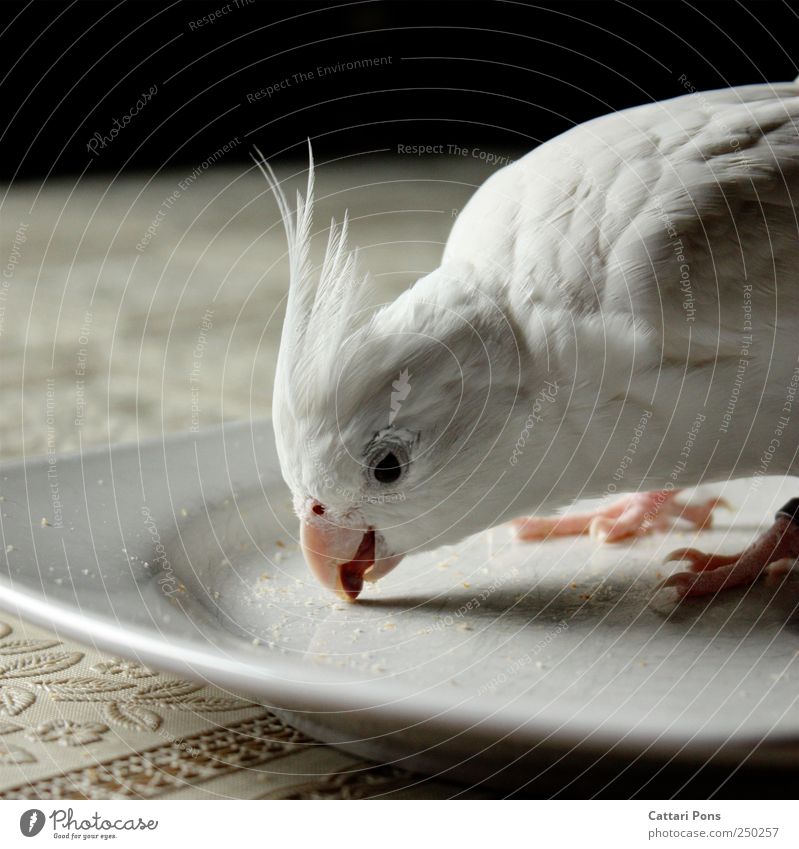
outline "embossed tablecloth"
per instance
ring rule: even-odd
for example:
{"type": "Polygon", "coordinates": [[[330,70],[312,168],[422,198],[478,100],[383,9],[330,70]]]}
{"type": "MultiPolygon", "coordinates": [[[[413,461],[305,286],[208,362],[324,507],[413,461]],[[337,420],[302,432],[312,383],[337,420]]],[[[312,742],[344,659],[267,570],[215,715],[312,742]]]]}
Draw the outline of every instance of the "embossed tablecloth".
{"type": "Polygon", "coordinates": [[[133,660],[111,657],[0,613],[0,799],[293,798],[450,797],[464,788],[415,776],[401,769],[369,763],[313,741],[263,708],[238,695],[161,674],[133,660]]]}
{"type": "MultiPolygon", "coordinates": [[[[12,188],[5,202],[0,233],[5,270],[0,297],[0,360],[3,364],[0,447],[3,460],[187,430],[200,416],[199,426],[268,413],[280,318],[267,321],[285,291],[284,265],[263,273],[286,250],[279,226],[262,235],[278,216],[257,175],[219,167],[205,171],[177,196],[146,241],[144,235],[187,174],[175,171],[147,184],[146,177],[129,176],[111,183],[101,178],[12,188]],[[201,411],[192,408],[191,354],[203,318],[217,290],[203,362],[201,411]],[[83,403],[81,425],[75,426],[76,402],[83,403]],[[83,375],[76,379],[76,357],[81,359],[83,375]]],[[[309,739],[241,695],[180,680],[42,630],[0,610],[0,798],[242,798],[416,796],[452,796],[463,788],[362,761],[309,739]]],[[[454,212],[492,171],[483,164],[440,162],[369,161],[349,168],[319,167],[320,223],[349,206],[356,222],[353,235],[381,286],[376,296],[392,296],[436,264],[454,212]],[[372,182],[391,180],[389,192],[372,182]]]]}

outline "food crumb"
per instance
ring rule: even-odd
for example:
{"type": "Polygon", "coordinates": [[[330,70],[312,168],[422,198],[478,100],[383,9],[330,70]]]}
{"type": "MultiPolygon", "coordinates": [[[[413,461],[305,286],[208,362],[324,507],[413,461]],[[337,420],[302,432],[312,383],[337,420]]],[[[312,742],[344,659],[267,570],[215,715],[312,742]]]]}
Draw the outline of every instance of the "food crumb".
{"type": "Polygon", "coordinates": [[[252,645],[257,646],[261,644],[261,640],[257,637],[252,639],[252,645]]]}
{"type": "Polygon", "coordinates": [[[50,526],[50,522],[44,517],[42,517],[40,523],[41,527],[45,527],[50,526]]]}
{"type": "Polygon", "coordinates": [[[188,516],[188,512],[186,508],[181,508],[180,510],[180,514],[182,517],[186,517],[188,516]]]}
{"type": "Polygon", "coordinates": [[[12,544],[7,544],[5,548],[6,553],[10,553],[14,551],[16,547],[12,544]]]}

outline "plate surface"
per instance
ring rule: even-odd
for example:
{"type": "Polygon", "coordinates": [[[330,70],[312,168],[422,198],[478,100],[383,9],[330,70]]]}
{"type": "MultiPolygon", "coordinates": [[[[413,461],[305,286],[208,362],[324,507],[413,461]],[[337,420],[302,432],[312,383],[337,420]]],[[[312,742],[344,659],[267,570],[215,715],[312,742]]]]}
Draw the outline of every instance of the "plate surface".
{"type": "MultiPolygon", "coordinates": [[[[693,543],[695,535],[674,530],[626,545],[600,547],[587,538],[520,545],[506,528],[498,528],[451,547],[406,559],[396,571],[365,591],[357,605],[344,604],[314,584],[296,544],[296,521],[278,468],[270,423],[257,422],[53,459],[40,458],[7,465],[2,469],[2,528],[7,557],[0,572],[0,605],[48,627],[171,671],[248,693],[318,738],[357,752],[430,771],[446,768],[487,779],[511,763],[522,770],[605,753],[627,759],[650,755],[729,760],[766,755],[770,764],[793,762],[799,737],[799,677],[798,580],[791,576],[780,586],[761,581],[753,588],[677,605],[652,596],[654,585],[671,569],[660,564],[667,551],[693,543]]],[[[722,490],[739,512],[696,541],[701,547],[731,551],[741,547],[797,489],[789,480],[734,481],[722,490]]]]}

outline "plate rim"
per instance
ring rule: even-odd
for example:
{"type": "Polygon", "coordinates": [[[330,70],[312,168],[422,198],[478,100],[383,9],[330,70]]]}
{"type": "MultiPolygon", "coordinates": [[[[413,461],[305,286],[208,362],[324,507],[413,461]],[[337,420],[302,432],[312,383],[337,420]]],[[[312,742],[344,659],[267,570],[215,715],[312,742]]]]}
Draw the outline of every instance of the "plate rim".
{"type": "MultiPolygon", "coordinates": [[[[255,653],[244,659],[190,643],[182,638],[165,639],[136,626],[124,627],[109,618],[83,612],[66,603],[15,587],[9,575],[0,574],[0,607],[11,614],[100,650],[133,657],[158,668],[205,683],[243,692],[258,699],[265,708],[305,717],[315,722],[330,714],[360,713],[393,723],[440,725],[455,736],[480,734],[491,728],[490,738],[509,740],[520,746],[593,749],[647,757],[665,755],[693,760],[709,754],[740,758],[742,753],[756,754],[766,749],[770,765],[779,765],[779,750],[798,745],[799,737],[783,732],[738,736],[704,732],[689,739],[672,728],[656,730],[649,725],[624,732],[623,723],[604,722],[601,727],[583,720],[568,719],[556,726],[549,718],[525,718],[518,709],[500,706],[487,712],[475,704],[460,704],[435,691],[412,694],[394,682],[375,680],[353,681],[343,673],[328,667],[313,667],[313,681],[298,681],[280,673],[297,667],[295,662],[276,653],[255,653]]],[[[225,442],[232,430],[253,435],[259,426],[272,426],[269,416],[208,426],[198,434],[170,433],[129,442],[94,445],[83,451],[58,454],[58,460],[84,462],[89,456],[106,456],[113,450],[142,451],[184,441],[189,436],[199,439],[222,435],[225,442]]],[[[47,461],[47,454],[9,460],[0,465],[0,474],[22,470],[27,477],[28,466],[47,461]]],[[[793,764],[796,758],[786,757],[786,764],[793,764]]]]}

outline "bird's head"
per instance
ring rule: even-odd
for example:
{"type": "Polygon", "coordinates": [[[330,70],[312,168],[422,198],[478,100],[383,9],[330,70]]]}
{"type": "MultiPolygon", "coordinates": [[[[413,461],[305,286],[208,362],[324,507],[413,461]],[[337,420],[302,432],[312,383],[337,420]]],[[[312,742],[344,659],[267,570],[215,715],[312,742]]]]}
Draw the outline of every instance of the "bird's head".
{"type": "Polygon", "coordinates": [[[298,194],[296,214],[292,212],[268,164],[257,160],[277,199],[289,241],[290,285],[275,382],[273,420],[282,473],[293,494],[305,560],[320,582],[346,599],[355,600],[366,580],[375,580],[394,568],[405,554],[451,542],[497,522],[497,506],[491,498],[491,462],[486,462],[504,427],[497,410],[509,409],[518,387],[519,362],[508,366],[507,322],[476,296],[462,275],[448,287],[440,269],[389,304],[374,310],[364,305],[368,279],[357,271],[357,257],[346,246],[346,216],[342,228],[332,225],[322,269],[313,269],[308,258],[314,181],[312,164],[305,198],[298,194]],[[502,335],[505,345],[493,344],[502,335]]]}

